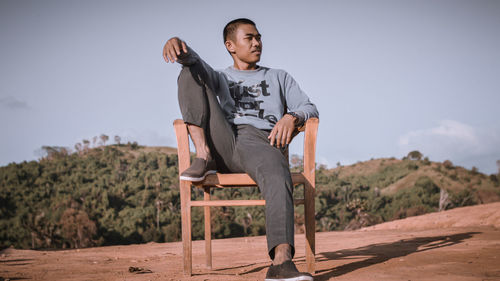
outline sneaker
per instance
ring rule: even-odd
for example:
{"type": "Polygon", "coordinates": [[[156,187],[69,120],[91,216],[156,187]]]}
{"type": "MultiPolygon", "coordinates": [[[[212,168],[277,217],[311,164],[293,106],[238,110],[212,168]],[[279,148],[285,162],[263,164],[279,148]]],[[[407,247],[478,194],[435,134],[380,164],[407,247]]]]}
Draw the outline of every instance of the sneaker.
{"type": "Polygon", "coordinates": [[[309,281],[313,281],[312,275],[308,273],[299,272],[295,265],[292,261],[287,261],[279,265],[271,265],[267,272],[265,281],[302,281],[306,280],[309,281]]]}
{"type": "Polygon", "coordinates": [[[204,180],[207,175],[216,173],[216,165],[214,160],[210,160],[208,161],[204,159],[200,158],[195,158],[191,164],[191,166],[183,172],[182,172],[180,176],[180,180],[184,180],[188,181],[197,182],[204,180]]]}

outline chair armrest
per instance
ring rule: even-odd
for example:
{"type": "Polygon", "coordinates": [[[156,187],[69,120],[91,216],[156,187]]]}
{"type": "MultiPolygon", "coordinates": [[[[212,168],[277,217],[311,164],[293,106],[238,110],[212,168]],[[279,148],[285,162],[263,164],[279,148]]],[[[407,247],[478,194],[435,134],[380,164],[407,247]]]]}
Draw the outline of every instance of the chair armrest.
{"type": "Polygon", "coordinates": [[[319,122],[319,118],[311,118],[306,121],[304,128],[305,132],[304,141],[304,158],[303,162],[304,166],[304,175],[307,180],[314,186],[315,180],[315,155],[316,147],[317,133],[319,122]]]}

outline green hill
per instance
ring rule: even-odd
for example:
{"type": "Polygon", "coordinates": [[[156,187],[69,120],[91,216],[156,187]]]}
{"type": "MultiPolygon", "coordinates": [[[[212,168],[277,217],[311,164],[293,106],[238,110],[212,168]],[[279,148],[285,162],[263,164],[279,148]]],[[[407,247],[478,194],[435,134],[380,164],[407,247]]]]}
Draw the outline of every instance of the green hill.
{"type": "MultiPolygon", "coordinates": [[[[180,206],[176,149],[167,147],[145,147],[135,144],[113,145],[79,149],[75,154],[58,147],[45,147],[48,155],[39,161],[13,163],[0,168],[0,247],[35,248],[70,248],[117,244],[174,241],[180,240],[180,206]]],[[[316,218],[318,231],[353,229],[399,218],[461,206],[500,201],[500,187],[497,175],[487,176],[478,172],[454,166],[448,161],[440,163],[414,157],[402,159],[377,159],[332,169],[321,166],[317,169],[316,218]]],[[[212,230],[215,238],[265,234],[264,207],[213,207],[212,230]]],[[[260,198],[259,188],[214,189],[213,197],[222,199],[260,198]]],[[[203,239],[203,214],[201,208],[194,208],[193,213],[193,238],[203,239]]],[[[303,208],[296,208],[296,232],[303,232],[303,208]]],[[[292,156],[292,169],[297,170],[300,163],[299,156],[292,156]]],[[[202,190],[195,190],[192,196],[202,198],[202,190]]],[[[296,197],[301,197],[302,189],[299,185],[295,191],[296,197]]]]}
{"type": "MultiPolygon", "coordinates": [[[[318,196],[322,205],[319,210],[328,210],[333,213],[324,213],[327,218],[336,217],[333,221],[334,225],[325,224],[319,219],[321,230],[346,229],[354,229],[373,224],[456,207],[500,201],[500,186],[498,180],[498,175],[487,175],[480,173],[474,167],[471,171],[454,165],[449,160],[442,163],[416,159],[412,160],[406,157],[402,160],[393,158],[377,159],[357,163],[353,165],[327,170],[318,169],[317,176],[318,196]],[[338,206],[332,209],[325,206],[338,206]]],[[[324,220],[331,224],[332,219],[324,220]]]]}

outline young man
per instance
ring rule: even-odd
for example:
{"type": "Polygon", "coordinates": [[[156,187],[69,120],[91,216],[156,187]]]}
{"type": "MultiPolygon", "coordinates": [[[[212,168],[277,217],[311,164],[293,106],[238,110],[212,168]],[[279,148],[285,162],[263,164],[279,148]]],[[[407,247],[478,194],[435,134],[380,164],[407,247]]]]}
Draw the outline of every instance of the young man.
{"type": "Polygon", "coordinates": [[[266,201],[266,232],[269,254],[273,262],[266,275],[266,280],[313,280],[311,274],[299,272],[292,261],[294,253],[294,228],[293,187],[287,159],[284,154],[292,136],[294,129],[309,118],[318,116],[318,111],[291,76],[287,72],[256,65],[260,60],[262,49],[261,35],[258,31],[254,22],[248,19],[241,18],[228,22],[223,32],[224,43],[235,64],[221,71],[215,71],[206,63],[183,41],[176,37],[170,38],[164,46],[163,55],[167,62],[180,62],[183,66],[178,81],[178,93],[180,109],[196,149],[196,157],[191,166],[181,174],[180,180],[201,181],[207,175],[216,171],[225,172],[247,172],[258,185],[266,201]]]}

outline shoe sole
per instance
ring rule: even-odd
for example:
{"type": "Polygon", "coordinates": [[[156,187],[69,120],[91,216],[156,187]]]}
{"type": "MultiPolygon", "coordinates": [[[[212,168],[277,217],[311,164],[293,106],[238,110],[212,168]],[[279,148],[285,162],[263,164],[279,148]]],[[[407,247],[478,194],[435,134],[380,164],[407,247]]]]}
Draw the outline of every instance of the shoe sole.
{"type": "Polygon", "coordinates": [[[214,170],[210,170],[206,172],[205,172],[203,176],[199,177],[195,177],[183,176],[181,174],[180,179],[181,180],[190,181],[194,182],[198,182],[204,180],[207,175],[212,174],[214,174],[218,171],[214,170]]]}
{"type": "Polygon", "coordinates": [[[265,281],[313,281],[313,277],[307,276],[301,276],[297,277],[286,278],[276,279],[265,279],[265,281]]]}

